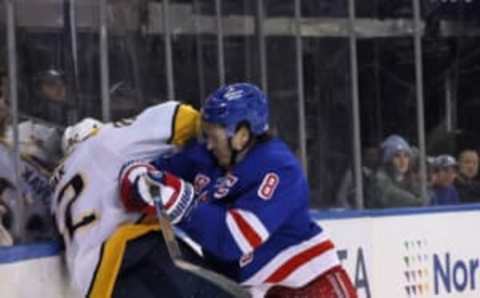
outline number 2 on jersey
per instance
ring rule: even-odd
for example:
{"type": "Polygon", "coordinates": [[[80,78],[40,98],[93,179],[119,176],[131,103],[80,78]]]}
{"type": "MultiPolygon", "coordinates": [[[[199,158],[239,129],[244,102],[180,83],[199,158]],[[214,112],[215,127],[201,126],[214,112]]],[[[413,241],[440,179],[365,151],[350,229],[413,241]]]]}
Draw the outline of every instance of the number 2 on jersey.
{"type": "Polygon", "coordinates": [[[63,186],[58,195],[57,200],[57,206],[63,206],[60,204],[66,204],[65,209],[64,222],[66,230],[67,231],[59,229],[64,236],[66,241],[72,241],[75,231],[80,228],[90,224],[97,219],[96,213],[92,213],[83,215],[81,219],[74,219],[72,212],[73,205],[78,198],[84,190],[85,184],[84,180],[80,174],[76,174],[71,180],[63,186]],[[67,235],[64,235],[66,231],[67,235]]]}

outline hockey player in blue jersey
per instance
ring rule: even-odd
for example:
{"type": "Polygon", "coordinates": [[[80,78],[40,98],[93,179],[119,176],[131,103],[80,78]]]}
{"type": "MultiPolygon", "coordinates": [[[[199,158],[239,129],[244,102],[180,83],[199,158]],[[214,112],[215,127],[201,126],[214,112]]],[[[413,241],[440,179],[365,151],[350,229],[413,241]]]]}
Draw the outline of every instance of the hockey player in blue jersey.
{"type": "Polygon", "coordinates": [[[121,190],[122,200],[127,210],[153,213],[152,201],[155,188],[160,192],[164,210],[170,220],[201,245],[205,259],[210,267],[249,288],[253,297],[358,297],[349,277],[340,264],[333,244],[322,228],[311,219],[308,212],[309,191],[306,178],[298,161],[284,143],[270,133],[268,122],[269,115],[267,98],[258,87],[246,83],[239,83],[220,88],[208,97],[202,109],[202,119],[203,141],[194,143],[172,156],[160,158],[150,163],[133,162],[121,172],[121,190]]]}

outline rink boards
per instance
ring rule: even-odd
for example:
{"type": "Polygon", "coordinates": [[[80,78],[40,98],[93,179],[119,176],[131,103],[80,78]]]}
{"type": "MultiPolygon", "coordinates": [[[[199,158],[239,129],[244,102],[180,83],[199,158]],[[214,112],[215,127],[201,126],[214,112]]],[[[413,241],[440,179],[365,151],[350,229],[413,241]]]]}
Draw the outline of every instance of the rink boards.
{"type": "Polygon", "coordinates": [[[359,297],[406,297],[456,297],[469,298],[480,297],[480,239],[475,232],[480,229],[480,205],[446,207],[415,209],[395,209],[379,211],[348,212],[322,214],[314,213],[314,217],[327,229],[336,243],[339,255],[351,276],[359,292],[359,297]]]}
{"type": "MultiPolygon", "coordinates": [[[[353,279],[361,297],[407,297],[480,297],[480,239],[476,232],[480,227],[480,205],[467,206],[414,209],[395,209],[379,211],[348,211],[312,212],[313,217],[327,230],[336,243],[339,256],[353,279]]],[[[0,249],[0,297],[75,297],[65,280],[65,269],[61,261],[61,248],[55,243],[21,246],[0,249]]]]}

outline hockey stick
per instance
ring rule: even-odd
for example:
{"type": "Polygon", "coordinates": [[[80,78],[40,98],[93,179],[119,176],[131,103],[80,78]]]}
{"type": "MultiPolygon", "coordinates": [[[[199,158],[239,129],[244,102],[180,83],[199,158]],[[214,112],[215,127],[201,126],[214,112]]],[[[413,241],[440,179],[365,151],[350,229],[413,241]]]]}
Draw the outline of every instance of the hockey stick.
{"type": "Polygon", "coordinates": [[[175,266],[198,276],[208,281],[222,289],[234,297],[243,298],[251,297],[248,291],[237,283],[215,272],[183,260],[175,235],[174,230],[164,211],[160,195],[160,190],[156,187],[151,187],[150,190],[152,194],[156,209],[157,216],[166,245],[169,254],[175,266]]]}

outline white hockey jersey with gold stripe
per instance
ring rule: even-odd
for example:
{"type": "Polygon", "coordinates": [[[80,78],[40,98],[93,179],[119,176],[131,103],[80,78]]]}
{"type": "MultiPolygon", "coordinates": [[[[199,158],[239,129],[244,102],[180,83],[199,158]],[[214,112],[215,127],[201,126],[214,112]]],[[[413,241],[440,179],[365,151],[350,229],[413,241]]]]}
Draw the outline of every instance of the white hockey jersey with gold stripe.
{"type": "Polygon", "coordinates": [[[121,228],[136,223],[142,216],[138,213],[126,213],[121,204],[117,182],[120,169],[127,162],[133,160],[149,160],[175,149],[175,145],[181,145],[197,133],[199,117],[198,112],[189,106],[170,101],[147,109],[135,118],[104,125],[93,135],[78,145],[75,149],[56,170],[53,177],[55,188],[53,207],[57,226],[65,241],[67,265],[74,284],[85,295],[94,292],[94,296],[107,295],[111,290],[122,256],[122,250],[127,240],[135,237],[135,233],[145,233],[139,229],[126,229],[138,232],[115,235],[121,228]],[[102,271],[109,270],[108,278],[102,271]],[[114,239],[115,245],[108,244],[114,239]]]}

